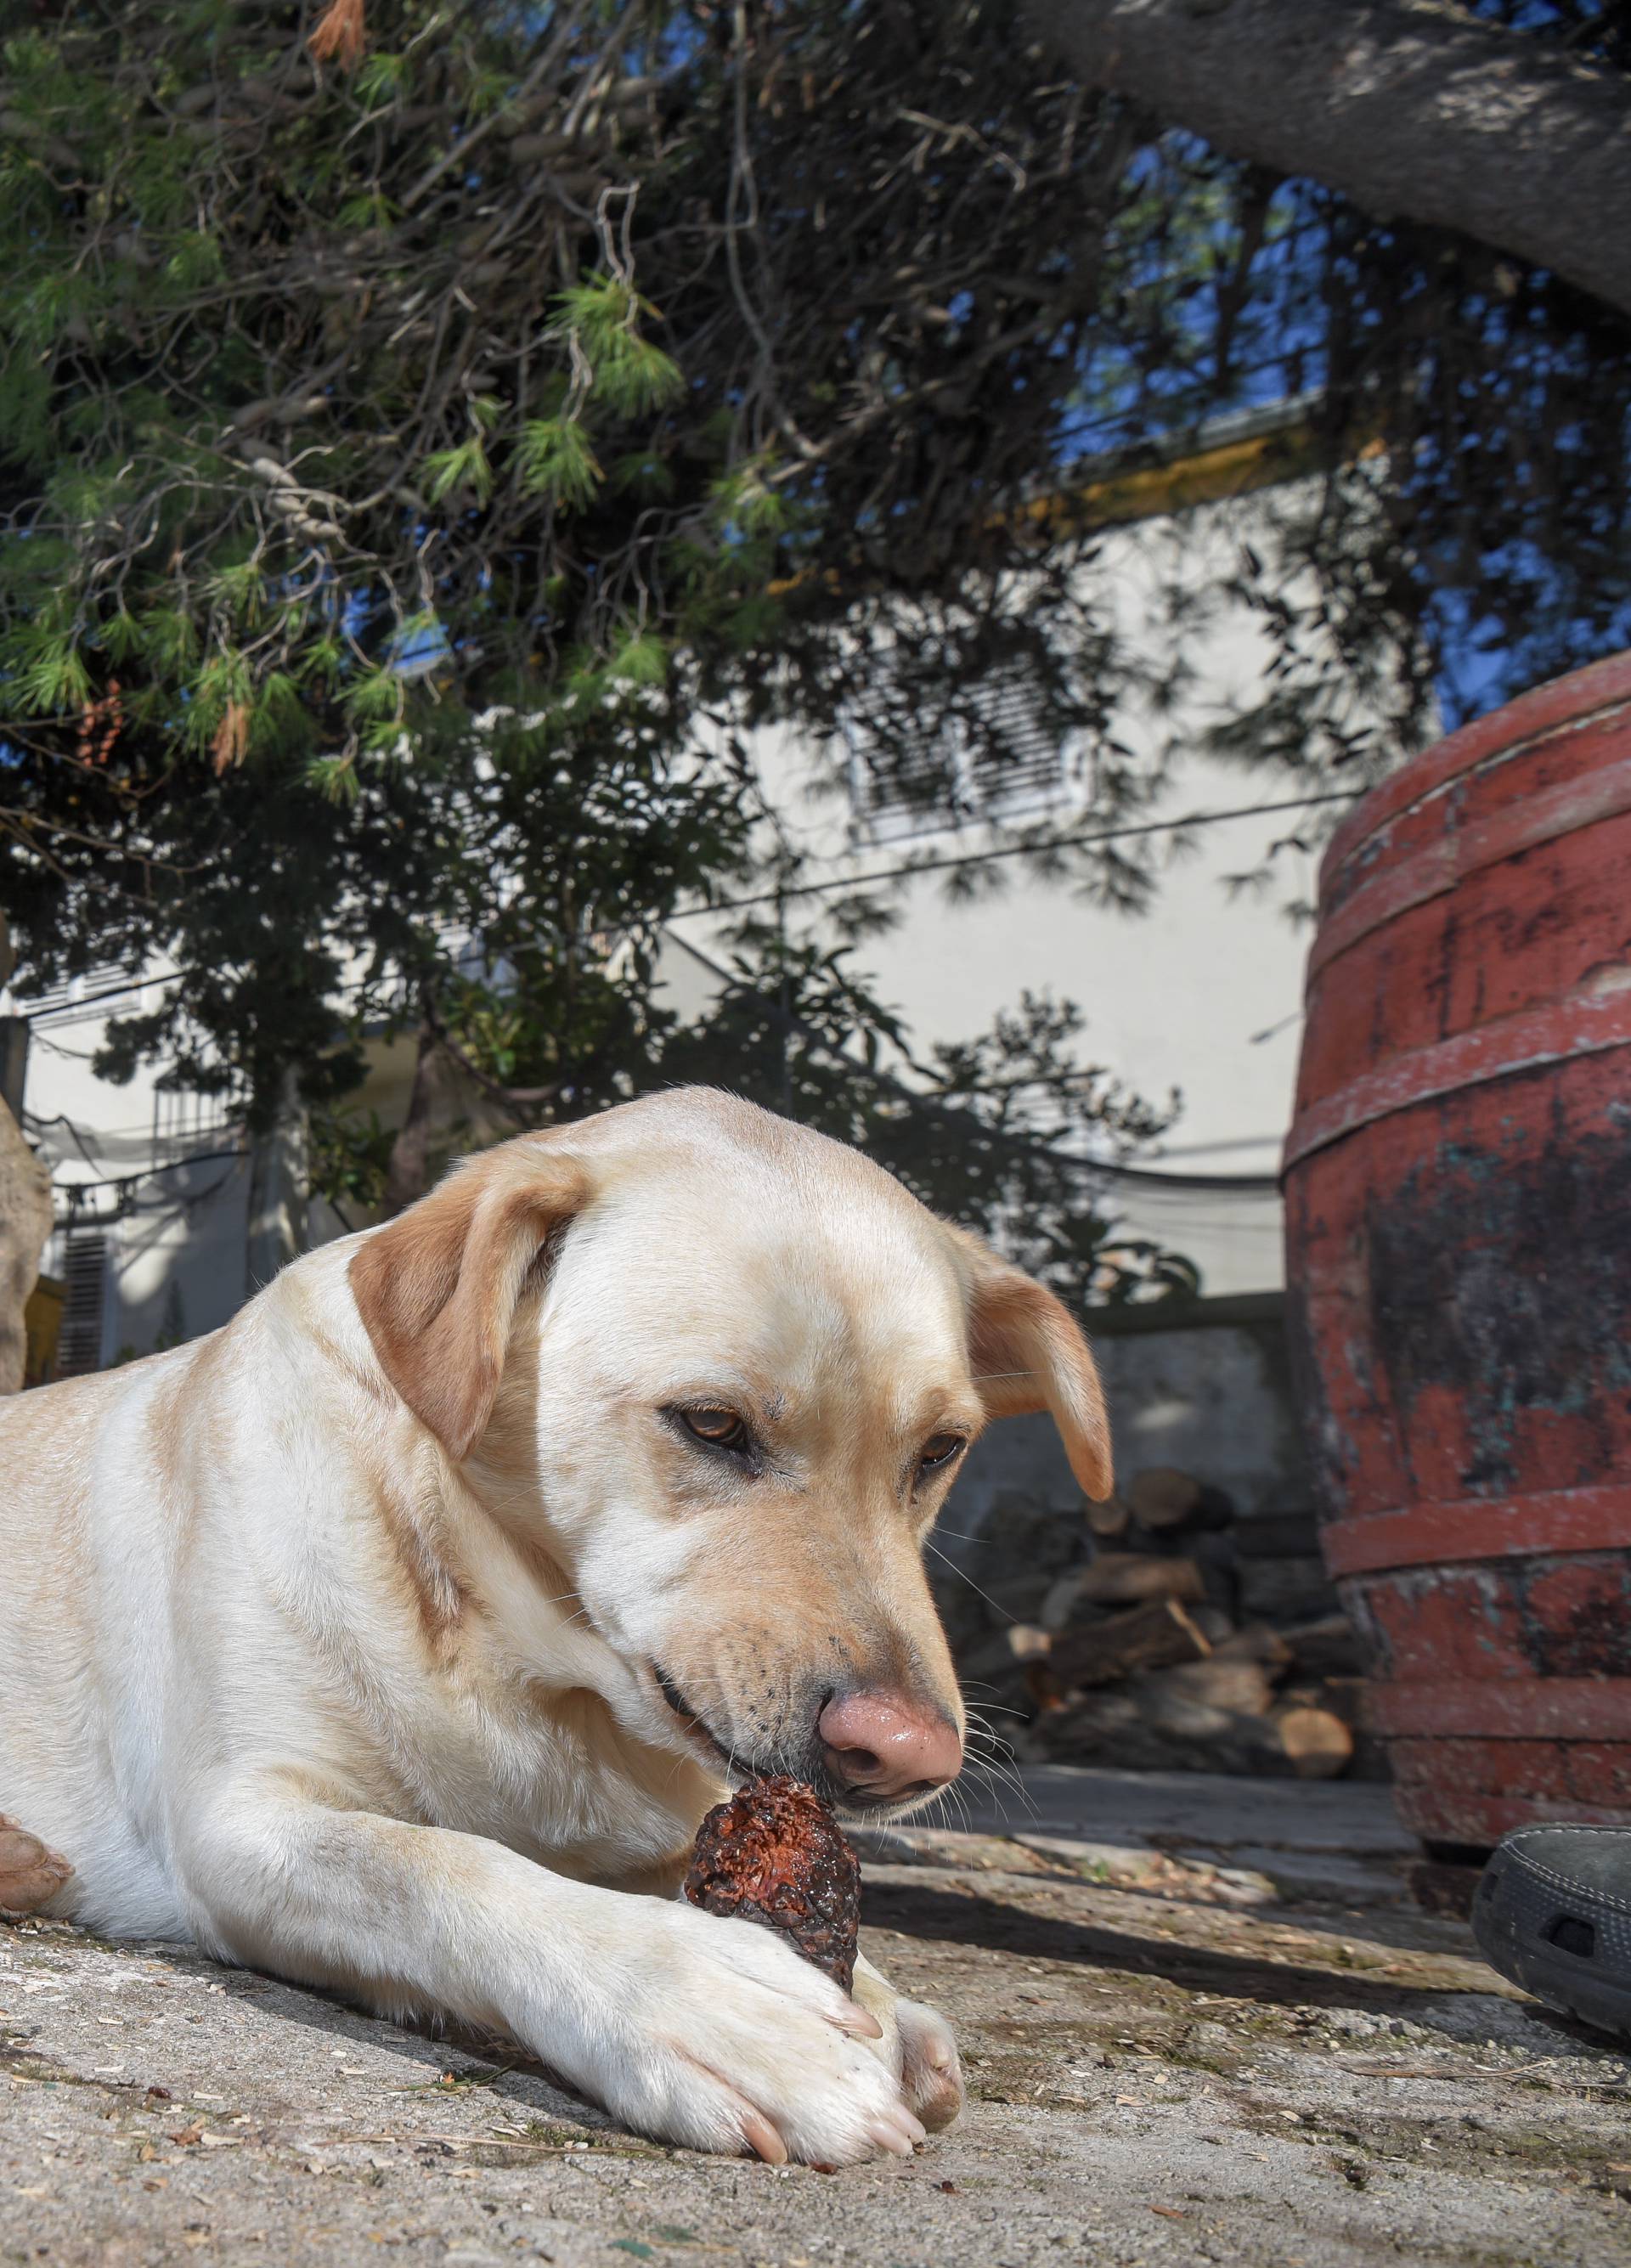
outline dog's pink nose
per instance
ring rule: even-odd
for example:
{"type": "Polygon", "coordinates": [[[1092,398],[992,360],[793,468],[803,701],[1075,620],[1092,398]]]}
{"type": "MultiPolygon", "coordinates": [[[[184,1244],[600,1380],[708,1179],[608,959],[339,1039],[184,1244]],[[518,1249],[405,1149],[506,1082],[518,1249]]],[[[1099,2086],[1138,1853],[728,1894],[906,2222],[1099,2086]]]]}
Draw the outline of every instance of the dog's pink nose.
{"type": "Polygon", "coordinates": [[[962,1742],[953,1723],[933,1707],[893,1692],[866,1690],[835,1697],[822,1712],[817,1727],[827,1769],[839,1786],[860,1796],[885,1800],[927,1792],[956,1778],[963,1761],[962,1742]]]}

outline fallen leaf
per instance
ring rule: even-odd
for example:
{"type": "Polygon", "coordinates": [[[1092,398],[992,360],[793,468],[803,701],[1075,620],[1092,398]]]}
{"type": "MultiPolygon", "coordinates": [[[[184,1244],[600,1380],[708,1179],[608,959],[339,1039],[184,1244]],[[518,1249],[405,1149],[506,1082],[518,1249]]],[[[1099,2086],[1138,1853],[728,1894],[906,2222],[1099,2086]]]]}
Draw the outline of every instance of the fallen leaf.
{"type": "Polygon", "coordinates": [[[1153,2213],[1161,2217],[1176,2220],[1187,2219],[1187,2214],[1180,2209],[1161,2205],[1151,2205],[1150,2209],[1153,2213]]]}
{"type": "Polygon", "coordinates": [[[172,2142],[183,2146],[190,2146],[197,2144],[201,2139],[202,2129],[195,2125],[171,2133],[168,2138],[172,2142]]]}
{"type": "Polygon", "coordinates": [[[1115,2097],[1115,2102],[1118,2105],[1138,2106],[1140,2098],[1125,2095],[1121,2095],[1115,2097]]]}

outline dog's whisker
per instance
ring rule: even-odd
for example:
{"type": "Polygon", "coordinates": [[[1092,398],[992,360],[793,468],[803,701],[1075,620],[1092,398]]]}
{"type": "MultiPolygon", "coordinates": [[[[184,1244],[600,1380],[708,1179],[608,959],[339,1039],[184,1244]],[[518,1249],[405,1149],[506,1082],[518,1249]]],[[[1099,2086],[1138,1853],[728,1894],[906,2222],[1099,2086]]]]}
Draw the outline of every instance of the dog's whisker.
{"type": "MultiPolygon", "coordinates": [[[[1003,1771],[993,1775],[996,1784],[1008,1791],[1034,1822],[1039,1815],[1038,1808],[1030,1792],[1019,1774],[1003,1771]]],[[[994,1799],[1006,1823],[1007,1816],[1007,1808],[1000,1795],[994,1799]]]]}
{"type": "Polygon", "coordinates": [[[1015,1766],[1018,1762],[1017,1753],[1012,1744],[1003,1740],[1000,1735],[991,1734],[977,1743],[971,1744],[971,1753],[978,1760],[1007,1768],[1015,1766]]]}
{"type": "Polygon", "coordinates": [[[948,1556],[939,1550],[931,1538],[925,1537],[925,1548],[933,1552],[948,1568],[968,1585],[978,1595],[1011,1624],[1016,1624],[1019,1619],[1005,1609],[948,1556]]]}
{"type": "Polygon", "coordinates": [[[1014,1764],[1017,1759],[1007,1742],[988,1740],[970,1748],[970,1755],[981,1764],[1014,1764]]]}
{"type": "Polygon", "coordinates": [[[1003,1785],[1028,1803],[1031,1801],[1017,1767],[1018,1761],[1011,1744],[986,1722],[982,1706],[967,1704],[967,1735],[970,1754],[965,1769],[970,1776],[993,1786],[1003,1785]]]}
{"type": "Polygon", "coordinates": [[[999,1733],[988,1727],[980,1727],[977,1728],[982,1746],[978,1752],[994,1760],[1010,1762],[1015,1759],[1015,1752],[1012,1745],[999,1733]]]}
{"type": "Polygon", "coordinates": [[[983,1765],[984,1777],[989,1786],[1007,1787],[1015,1794],[1029,1800],[1022,1776],[1012,1767],[998,1760],[991,1760],[983,1765]]]}

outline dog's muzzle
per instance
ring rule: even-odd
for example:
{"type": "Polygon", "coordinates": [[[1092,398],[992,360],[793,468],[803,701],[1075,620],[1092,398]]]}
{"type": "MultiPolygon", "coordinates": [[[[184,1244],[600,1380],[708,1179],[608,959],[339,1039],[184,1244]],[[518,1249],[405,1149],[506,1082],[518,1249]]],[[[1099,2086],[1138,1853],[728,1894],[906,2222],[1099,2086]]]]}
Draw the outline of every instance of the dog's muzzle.
{"type": "Polygon", "coordinates": [[[689,1732],[706,1742],[720,1760],[728,1768],[733,1766],[732,1751],[720,1739],[705,1716],[690,1704],[681,1690],[654,1660],[651,1665],[653,1679],[666,1705],[689,1732]]]}

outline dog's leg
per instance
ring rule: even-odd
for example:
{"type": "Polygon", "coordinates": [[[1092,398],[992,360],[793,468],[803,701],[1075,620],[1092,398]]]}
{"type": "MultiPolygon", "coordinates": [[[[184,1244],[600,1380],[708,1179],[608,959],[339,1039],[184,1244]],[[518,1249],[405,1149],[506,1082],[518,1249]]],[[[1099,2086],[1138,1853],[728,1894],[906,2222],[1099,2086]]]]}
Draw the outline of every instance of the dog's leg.
{"type": "Polygon", "coordinates": [[[498,2026],[630,2124],[661,2139],[705,2149],[833,2163],[857,2162],[883,2149],[907,2155],[924,2133],[890,2073],[863,2043],[879,2027],[829,1979],[764,1929],[669,1901],[610,1891],[558,1877],[494,1842],[293,1796],[271,1776],[218,1791],[192,1818],[180,1854],[181,1877],[201,1943],[235,1960],[359,1996],[383,2011],[441,2010],[474,2023],[498,2026]]]}
{"type": "Polygon", "coordinates": [[[74,1874],[71,1865],[15,1822],[0,1814],[0,1918],[17,1918],[37,1913],[49,1905],[74,1874]]]}
{"type": "Polygon", "coordinates": [[[964,2089],[955,2038],[944,2019],[931,2007],[904,1999],[863,1955],[856,1962],[852,1997],[877,2020],[884,2034],[875,2050],[898,2078],[904,2100],[928,2131],[939,2131],[955,2121],[964,2105],[964,2089]]]}

